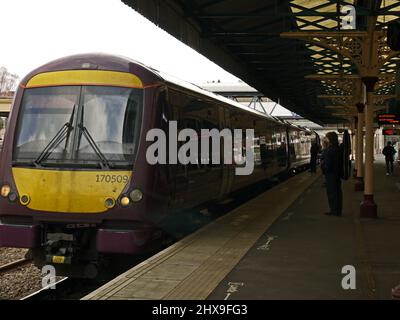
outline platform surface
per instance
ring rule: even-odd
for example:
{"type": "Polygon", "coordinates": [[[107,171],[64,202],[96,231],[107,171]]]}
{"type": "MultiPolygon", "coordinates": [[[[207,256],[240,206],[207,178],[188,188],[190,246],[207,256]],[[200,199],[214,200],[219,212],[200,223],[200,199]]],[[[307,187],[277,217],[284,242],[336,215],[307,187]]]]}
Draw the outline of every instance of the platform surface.
{"type": "Polygon", "coordinates": [[[378,205],[378,219],[359,219],[359,205],[364,195],[354,191],[354,179],[343,182],[344,206],[343,217],[326,216],[327,200],[323,176],[307,173],[302,173],[271,189],[133,268],[84,298],[91,299],[230,299],[391,299],[391,289],[400,282],[400,213],[398,209],[400,202],[400,168],[396,167],[395,176],[386,176],[383,161],[379,156],[375,163],[375,199],[378,205]],[[343,290],[342,281],[346,274],[342,274],[342,268],[349,265],[354,267],[356,278],[356,289],[343,290]]]}
{"type": "Polygon", "coordinates": [[[317,179],[318,175],[307,173],[302,173],[276,186],[218,219],[131,269],[82,299],[202,299],[206,299],[235,266],[246,253],[281,214],[317,179]]]}

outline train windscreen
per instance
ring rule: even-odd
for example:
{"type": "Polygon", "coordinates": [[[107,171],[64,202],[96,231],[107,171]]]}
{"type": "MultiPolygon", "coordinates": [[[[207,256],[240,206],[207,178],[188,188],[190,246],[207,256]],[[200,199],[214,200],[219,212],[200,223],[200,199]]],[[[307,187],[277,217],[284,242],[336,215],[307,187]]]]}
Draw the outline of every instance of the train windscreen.
{"type": "Polygon", "coordinates": [[[60,86],[58,87],[30,88],[25,91],[19,113],[17,130],[15,137],[13,159],[14,165],[67,166],[71,165],[88,166],[104,166],[108,168],[132,165],[138,140],[141,110],[143,103],[142,91],[138,89],[119,87],[95,86],[60,86]]]}

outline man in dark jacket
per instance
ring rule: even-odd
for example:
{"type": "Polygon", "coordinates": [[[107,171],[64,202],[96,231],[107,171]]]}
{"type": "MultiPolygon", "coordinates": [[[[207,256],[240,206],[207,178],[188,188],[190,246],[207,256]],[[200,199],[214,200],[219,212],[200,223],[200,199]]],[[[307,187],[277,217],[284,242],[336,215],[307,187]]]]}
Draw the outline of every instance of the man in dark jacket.
{"type": "Polygon", "coordinates": [[[396,152],[396,151],[393,146],[392,147],[390,140],[388,143],[387,141],[387,146],[385,146],[382,152],[385,156],[386,166],[387,171],[386,175],[394,174],[393,173],[393,168],[394,156],[396,152]]]}
{"type": "Polygon", "coordinates": [[[319,151],[320,151],[319,144],[318,146],[317,142],[313,142],[311,147],[310,150],[311,157],[310,160],[310,172],[315,173],[316,171],[317,160],[319,151]]]}
{"type": "Polygon", "coordinates": [[[325,214],[332,215],[341,216],[342,212],[342,193],[341,184],[340,161],[341,161],[340,156],[341,152],[340,151],[337,134],[334,132],[330,132],[325,135],[328,140],[328,146],[323,153],[323,156],[321,164],[321,168],[325,176],[326,184],[327,195],[330,209],[330,211],[325,214]]]}

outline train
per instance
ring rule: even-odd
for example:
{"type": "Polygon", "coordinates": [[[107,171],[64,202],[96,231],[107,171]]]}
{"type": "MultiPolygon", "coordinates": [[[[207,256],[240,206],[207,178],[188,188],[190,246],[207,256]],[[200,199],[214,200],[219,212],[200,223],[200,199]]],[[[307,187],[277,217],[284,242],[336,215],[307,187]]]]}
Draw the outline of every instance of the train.
{"type": "MultiPolygon", "coordinates": [[[[95,277],[102,263],[114,255],[135,256],[147,251],[165,235],[168,223],[178,217],[178,213],[220,202],[258,183],[305,168],[309,164],[311,143],[319,143],[319,137],[314,131],[296,126],[158,71],[128,58],[105,54],[79,54],[58,59],[35,69],[22,80],[16,92],[8,122],[1,158],[0,177],[0,247],[28,248],[37,266],[52,265],[62,274],[79,277],[95,277]],[[145,154],[152,143],[146,137],[149,131],[156,128],[165,130],[172,121],[176,121],[178,131],[188,127],[199,133],[201,129],[254,129],[253,147],[254,169],[250,175],[237,175],[234,170],[242,165],[233,158],[230,164],[202,160],[196,163],[150,164],[145,154]]],[[[234,149],[233,157],[247,158],[245,146],[240,154],[234,149]]]]}

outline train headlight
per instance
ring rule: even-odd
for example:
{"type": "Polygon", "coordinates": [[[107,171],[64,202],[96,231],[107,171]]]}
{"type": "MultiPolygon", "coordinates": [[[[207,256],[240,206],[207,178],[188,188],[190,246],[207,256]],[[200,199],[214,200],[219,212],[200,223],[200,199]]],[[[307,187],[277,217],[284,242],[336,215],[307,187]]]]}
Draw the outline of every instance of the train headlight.
{"type": "Polygon", "coordinates": [[[129,197],[125,196],[124,196],[120,199],[120,203],[123,207],[127,207],[130,203],[130,201],[129,197]]]}
{"type": "Polygon", "coordinates": [[[20,198],[20,203],[23,205],[28,205],[30,201],[30,197],[27,195],[22,195],[20,198]]]}
{"type": "Polygon", "coordinates": [[[16,201],[18,197],[17,193],[13,192],[10,192],[8,196],[9,201],[14,202],[16,201]]]}
{"type": "Polygon", "coordinates": [[[8,197],[9,194],[11,190],[10,186],[6,185],[3,185],[1,188],[1,196],[4,197],[8,197]]]}
{"type": "Polygon", "coordinates": [[[115,205],[115,200],[112,198],[108,198],[105,200],[105,204],[106,208],[110,209],[114,207],[115,205]]]}
{"type": "Polygon", "coordinates": [[[143,195],[142,191],[138,189],[134,189],[130,194],[130,197],[133,202],[138,202],[142,200],[143,196],[143,195]]]}

